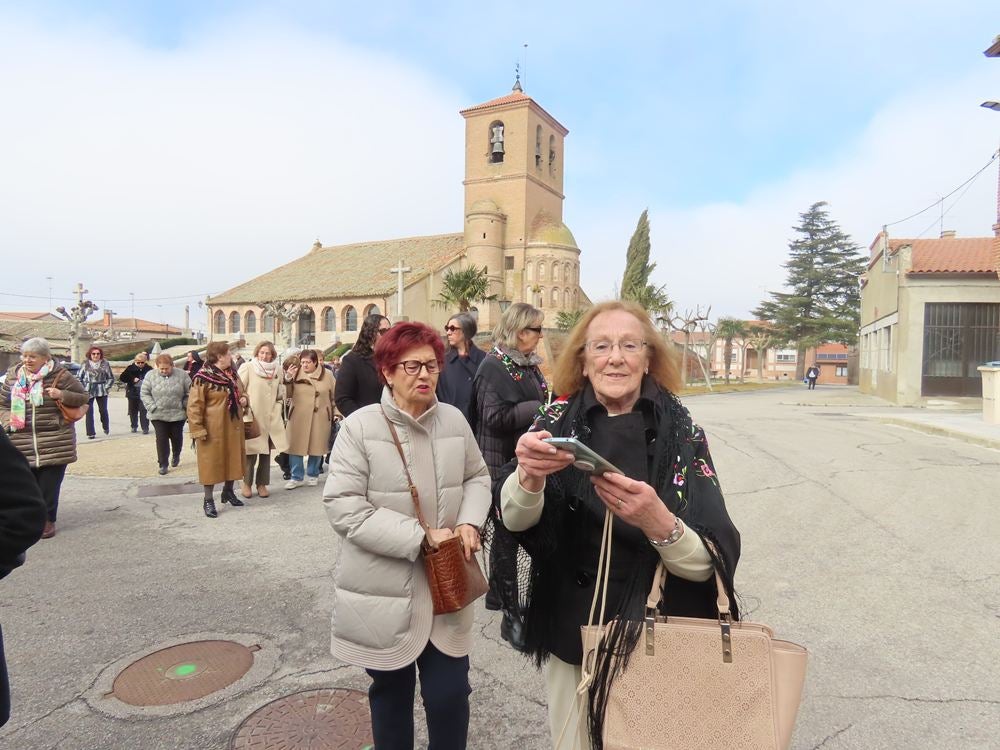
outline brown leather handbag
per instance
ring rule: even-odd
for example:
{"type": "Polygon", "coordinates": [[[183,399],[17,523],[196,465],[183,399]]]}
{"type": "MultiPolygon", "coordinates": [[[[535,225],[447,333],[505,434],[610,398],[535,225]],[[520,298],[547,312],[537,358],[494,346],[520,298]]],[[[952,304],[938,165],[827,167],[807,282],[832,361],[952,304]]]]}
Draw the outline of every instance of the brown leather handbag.
{"type": "MultiPolygon", "coordinates": [[[[658,612],[666,569],[660,562],[647,599],[643,633],[624,670],[612,680],[605,714],[602,739],[605,750],[682,748],[703,750],[732,747],[744,750],[785,750],[790,744],[806,674],[807,651],[802,646],[773,638],[772,630],[764,624],[731,621],[729,601],[719,574],[715,572],[718,618],[661,617],[658,612]]],[[[590,684],[600,652],[598,647],[609,626],[591,625],[581,627],[584,653],[582,686],[590,684]]],[[[611,521],[606,517],[598,576],[604,587],[599,624],[603,619],[611,545],[611,521]]],[[[593,624],[598,591],[596,590],[589,620],[593,624]]]]}
{"type": "Polygon", "coordinates": [[[243,419],[244,436],[246,440],[251,440],[261,436],[261,428],[253,413],[249,405],[245,409],[243,419]]]}
{"type": "MultiPolygon", "coordinates": [[[[86,403],[80,406],[72,407],[65,405],[61,399],[55,401],[55,402],[61,413],[65,422],[68,424],[78,421],[84,417],[89,409],[89,404],[86,403]]],[[[65,369],[60,369],[53,383],[52,387],[58,388],[58,384],[64,374],[68,374],[65,369]]]]}
{"type": "MultiPolygon", "coordinates": [[[[487,593],[489,587],[474,553],[466,560],[462,539],[457,535],[433,547],[428,540],[423,547],[423,562],[432,597],[434,615],[440,615],[459,611],[487,593]]],[[[425,532],[429,527],[421,511],[418,492],[412,480],[396,429],[382,410],[403,465],[418,521],[425,532]]]]}

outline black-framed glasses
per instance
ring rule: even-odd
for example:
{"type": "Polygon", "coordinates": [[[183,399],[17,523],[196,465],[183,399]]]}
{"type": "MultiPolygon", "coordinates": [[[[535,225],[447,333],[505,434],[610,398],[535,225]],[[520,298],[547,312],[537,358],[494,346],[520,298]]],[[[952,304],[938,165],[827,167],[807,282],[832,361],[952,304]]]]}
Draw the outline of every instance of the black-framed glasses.
{"type": "Polygon", "coordinates": [[[541,326],[534,327],[530,326],[529,327],[525,327],[524,330],[529,331],[531,331],[537,334],[541,334],[543,330],[541,326]]]}
{"type": "Polygon", "coordinates": [[[436,360],[421,361],[417,360],[408,360],[397,363],[395,366],[402,366],[406,374],[411,375],[418,375],[422,368],[426,368],[428,373],[432,375],[437,374],[440,370],[440,363],[436,360]]]}
{"type": "Polygon", "coordinates": [[[449,333],[459,331],[462,329],[458,326],[445,325],[444,330],[449,333]]]}

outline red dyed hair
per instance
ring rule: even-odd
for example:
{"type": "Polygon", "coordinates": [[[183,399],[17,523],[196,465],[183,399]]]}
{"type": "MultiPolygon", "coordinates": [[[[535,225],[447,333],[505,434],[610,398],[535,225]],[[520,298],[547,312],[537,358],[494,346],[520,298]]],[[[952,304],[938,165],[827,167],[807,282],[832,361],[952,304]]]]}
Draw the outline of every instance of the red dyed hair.
{"type": "Polygon", "coordinates": [[[98,346],[91,346],[88,350],[86,354],[86,359],[90,360],[89,359],[92,352],[96,351],[100,353],[103,360],[105,355],[102,348],[98,346]]]}
{"type": "Polygon", "coordinates": [[[440,335],[424,323],[404,322],[395,325],[379,337],[374,349],[374,360],[380,383],[386,384],[382,369],[389,369],[405,359],[409,351],[426,345],[432,347],[438,364],[443,366],[444,348],[440,335]]]}

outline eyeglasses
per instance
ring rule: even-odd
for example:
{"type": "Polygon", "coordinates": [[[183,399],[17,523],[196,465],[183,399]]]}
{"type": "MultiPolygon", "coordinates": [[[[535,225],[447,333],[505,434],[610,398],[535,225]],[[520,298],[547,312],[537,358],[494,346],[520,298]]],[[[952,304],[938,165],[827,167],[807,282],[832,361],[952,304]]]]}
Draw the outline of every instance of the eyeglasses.
{"type": "Polygon", "coordinates": [[[460,331],[462,329],[458,326],[454,326],[448,325],[444,327],[444,330],[449,333],[452,332],[460,331]]]}
{"type": "Polygon", "coordinates": [[[536,326],[538,327],[526,327],[522,330],[531,331],[537,334],[541,334],[543,330],[541,326],[536,326]]]}
{"type": "Polygon", "coordinates": [[[411,375],[418,375],[422,369],[426,367],[428,374],[437,374],[440,369],[440,364],[435,360],[431,360],[423,362],[418,360],[408,360],[397,363],[396,366],[402,366],[406,374],[411,375]]]}
{"type": "Polygon", "coordinates": [[[605,340],[588,341],[585,348],[593,355],[597,357],[605,357],[610,356],[616,345],[623,356],[633,356],[639,354],[647,344],[643,341],[631,340],[622,340],[617,342],[613,342],[605,340]]]}

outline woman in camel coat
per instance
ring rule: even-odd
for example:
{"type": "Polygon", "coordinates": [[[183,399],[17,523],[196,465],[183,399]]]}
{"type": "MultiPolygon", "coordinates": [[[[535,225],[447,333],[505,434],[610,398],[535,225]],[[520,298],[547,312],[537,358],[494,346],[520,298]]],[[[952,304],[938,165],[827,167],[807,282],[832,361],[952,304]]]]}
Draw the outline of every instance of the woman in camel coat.
{"type": "Polygon", "coordinates": [[[315,350],[307,349],[300,353],[300,367],[288,369],[293,379],[290,386],[291,409],[286,430],[290,468],[292,477],[286,484],[286,489],[293,489],[301,485],[303,481],[310,486],[316,486],[323,457],[329,449],[329,438],[333,423],[335,378],[322,366],[319,353],[315,350]],[[304,464],[304,457],[308,457],[308,463],[304,464]]]}
{"type": "Polygon", "coordinates": [[[205,364],[196,375],[190,388],[187,412],[190,436],[196,443],[199,482],[204,486],[204,513],[211,518],[218,517],[213,495],[215,483],[224,483],[221,500],[234,506],[244,505],[233,490],[235,480],[243,478],[245,463],[245,445],[243,421],[243,411],[248,402],[240,387],[238,377],[230,370],[231,360],[228,344],[224,342],[212,342],[207,346],[205,364]]]}
{"type": "Polygon", "coordinates": [[[260,429],[260,436],[246,441],[246,466],[241,493],[244,498],[251,498],[254,484],[260,497],[268,497],[270,480],[270,455],[272,450],[281,453],[287,450],[283,407],[286,395],[285,374],[280,365],[274,345],[269,341],[260,341],[255,348],[253,358],[240,367],[238,374],[244,392],[249,400],[249,406],[260,429]]]}

